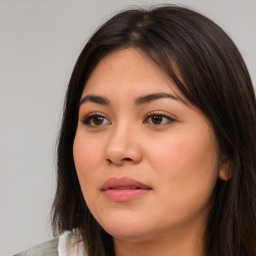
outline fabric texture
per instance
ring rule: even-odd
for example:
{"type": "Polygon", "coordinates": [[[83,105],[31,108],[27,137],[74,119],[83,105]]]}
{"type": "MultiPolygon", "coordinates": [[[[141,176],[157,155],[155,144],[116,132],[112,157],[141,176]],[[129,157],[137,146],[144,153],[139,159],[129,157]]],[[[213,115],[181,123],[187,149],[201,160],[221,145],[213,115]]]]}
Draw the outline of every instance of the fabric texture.
{"type": "Polygon", "coordinates": [[[66,231],[59,237],[36,246],[29,249],[23,252],[13,255],[16,256],[87,256],[87,254],[84,249],[84,244],[79,235],[76,234],[76,232],[66,231]]]}
{"type": "Polygon", "coordinates": [[[76,231],[70,232],[72,231],[67,231],[63,233],[59,238],[58,248],[59,256],[87,256],[87,254],[84,249],[84,244],[81,238],[77,233],[76,235],[76,231]]]}
{"type": "Polygon", "coordinates": [[[19,253],[13,256],[58,256],[58,243],[59,239],[57,238],[52,240],[51,240],[42,244],[38,245],[23,252],[19,253]]]}

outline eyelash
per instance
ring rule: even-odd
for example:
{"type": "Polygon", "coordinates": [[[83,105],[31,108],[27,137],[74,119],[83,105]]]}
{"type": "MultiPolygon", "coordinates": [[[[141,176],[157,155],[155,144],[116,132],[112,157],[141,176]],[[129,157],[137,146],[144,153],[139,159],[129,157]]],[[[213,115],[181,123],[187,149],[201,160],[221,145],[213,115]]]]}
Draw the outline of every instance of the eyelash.
{"type": "MultiPolygon", "coordinates": [[[[147,114],[143,122],[144,123],[148,123],[149,125],[158,126],[165,125],[176,121],[176,120],[168,116],[161,113],[153,112],[147,114]],[[160,117],[160,123],[153,123],[151,119],[151,122],[149,122],[150,118],[152,118],[154,117],[160,117]],[[162,123],[162,122],[164,118],[166,122],[162,123]]],[[[82,121],[82,123],[89,127],[98,127],[111,124],[111,123],[106,117],[99,113],[93,113],[83,116],[82,121]],[[102,121],[103,119],[103,123],[98,124],[94,124],[90,123],[92,122],[94,118],[101,118],[102,121]],[[107,123],[104,123],[106,121],[107,119],[107,123]]]]}
{"type": "Polygon", "coordinates": [[[168,120],[163,124],[162,123],[156,124],[152,123],[152,119],[151,119],[151,123],[150,124],[155,126],[164,125],[171,123],[175,121],[177,121],[169,116],[165,115],[161,113],[156,112],[152,112],[148,114],[147,114],[145,119],[144,119],[143,123],[146,123],[146,121],[153,117],[155,116],[156,118],[156,116],[161,118],[161,122],[164,119],[168,120]]]}
{"type": "MultiPolygon", "coordinates": [[[[109,120],[106,117],[101,114],[97,113],[93,113],[86,115],[82,117],[82,123],[90,127],[96,127],[104,125],[109,125],[107,124],[97,124],[99,125],[95,124],[90,124],[91,121],[93,121],[93,118],[103,118],[104,120],[109,120]]],[[[111,123],[112,122],[108,121],[109,123],[110,125],[111,123]]]]}

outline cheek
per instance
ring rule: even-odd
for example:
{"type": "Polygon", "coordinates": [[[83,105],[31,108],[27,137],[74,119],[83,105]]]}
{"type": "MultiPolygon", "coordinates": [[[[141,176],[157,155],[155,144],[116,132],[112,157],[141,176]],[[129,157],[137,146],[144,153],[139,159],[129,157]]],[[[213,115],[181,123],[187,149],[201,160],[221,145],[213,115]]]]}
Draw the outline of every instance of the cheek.
{"type": "Polygon", "coordinates": [[[192,172],[202,172],[202,175],[207,170],[216,170],[218,165],[218,152],[215,140],[213,136],[208,132],[202,133],[194,132],[190,130],[190,132],[180,132],[180,134],[175,133],[175,136],[171,136],[167,134],[167,137],[157,138],[153,141],[152,145],[147,144],[148,154],[148,158],[151,163],[154,167],[154,169],[158,169],[163,171],[167,171],[167,173],[180,176],[184,173],[184,176],[192,172]]]}
{"type": "Polygon", "coordinates": [[[200,200],[205,203],[209,200],[216,182],[218,175],[218,151],[215,141],[209,133],[187,132],[189,133],[182,133],[159,142],[157,147],[148,146],[151,150],[148,158],[151,162],[150,163],[156,174],[156,180],[158,179],[159,184],[161,181],[163,192],[176,198],[179,205],[189,205],[190,201],[194,204],[195,200],[200,200]]]}
{"type": "Polygon", "coordinates": [[[86,170],[90,170],[95,168],[99,162],[102,156],[101,155],[100,147],[101,145],[92,141],[88,139],[88,136],[85,136],[78,131],[75,137],[75,138],[73,146],[73,154],[75,165],[78,173],[79,172],[86,172],[86,170]]]}
{"type": "Polygon", "coordinates": [[[101,144],[91,141],[89,136],[85,136],[82,132],[78,130],[74,141],[73,148],[73,153],[74,161],[78,177],[83,196],[88,206],[94,205],[94,202],[98,200],[95,194],[95,189],[99,188],[99,180],[97,176],[97,171],[101,168],[102,158],[101,149],[100,151],[101,144]]]}
{"type": "Polygon", "coordinates": [[[86,135],[86,137],[78,131],[75,138],[73,146],[73,153],[74,161],[81,189],[86,200],[87,195],[92,190],[90,189],[98,186],[97,182],[98,182],[95,176],[97,170],[101,168],[102,151],[100,149],[101,145],[97,143],[90,141],[86,135]]]}
{"type": "Polygon", "coordinates": [[[154,147],[154,152],[152,149],[148,158],[151,159],[151,164],[155,172],[155,177],[156,184],[161,184],[161,186],[156,188],[156,193],[159,193],[159,197],[162,201],[160,203],[161,205],[165,205],[164,212],[168,212],[177,222],[188,220],[207,212],[209,208],[210,199],[218,176],[217,153],[215,145],[208,136],[200,135],[201,139],[197,136],[178,136],[164,140],[159,143],[159,147],[154,147]]]}

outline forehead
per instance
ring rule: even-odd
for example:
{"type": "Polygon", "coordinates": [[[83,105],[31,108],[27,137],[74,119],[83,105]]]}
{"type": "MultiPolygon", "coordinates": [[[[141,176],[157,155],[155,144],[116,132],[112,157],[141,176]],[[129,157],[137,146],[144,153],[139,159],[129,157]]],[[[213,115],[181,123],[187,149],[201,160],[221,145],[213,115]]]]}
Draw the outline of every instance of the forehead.
{"type": "Polygon", "coordinates": [[[82,96],[89,93],[102,93],[109,94],[111,91],[112,95],[114,90],[116,94],[119,91],[134,91],[135,89],[138,94],[143,94],[145,90],[149,93],[154,93],[159,91],[165,91],[181,97],[181,94],[174,83],[161,68],[139,49],[135,48],[129,48],[127,49],[122,49],[114,51],[102,59],[94,69],[85,85],[82,96]]]}

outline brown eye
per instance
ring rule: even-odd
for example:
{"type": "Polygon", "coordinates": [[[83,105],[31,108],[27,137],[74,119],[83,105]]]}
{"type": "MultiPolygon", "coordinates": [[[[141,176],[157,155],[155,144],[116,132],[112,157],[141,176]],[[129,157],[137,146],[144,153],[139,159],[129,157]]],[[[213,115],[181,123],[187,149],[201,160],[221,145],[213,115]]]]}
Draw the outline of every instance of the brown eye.
{"type": "Polygon", "coordinates": [[[176,120],[168,116],[161,114],[149,114],[145,120],[144,123],[147,123],[153,125],[165,125],[171,123],[175,121],[176,120]]]}
{"type": "Polygon", "coordinates": [[[151,122],[154,124],[161,124],[163,119],[163,117],[159,115],[152,115],[151,118],[151,122]]]}
{"type": "Polygon", "coordinates": [[[95,125],[99,125],[103,124],[104,120],[104,117],[100,116],[94,116],[91,121],[93,121],[91,122],[95,125]]]}
{"type": "Polygon", "coordinates": [[[82,121],[85,125],[92,127],[100,126],[105,125],[111,124],[110,123],[110,122],[106,117],[96,114],[91,114],[93,115],[85,116],[82,121]]]}

